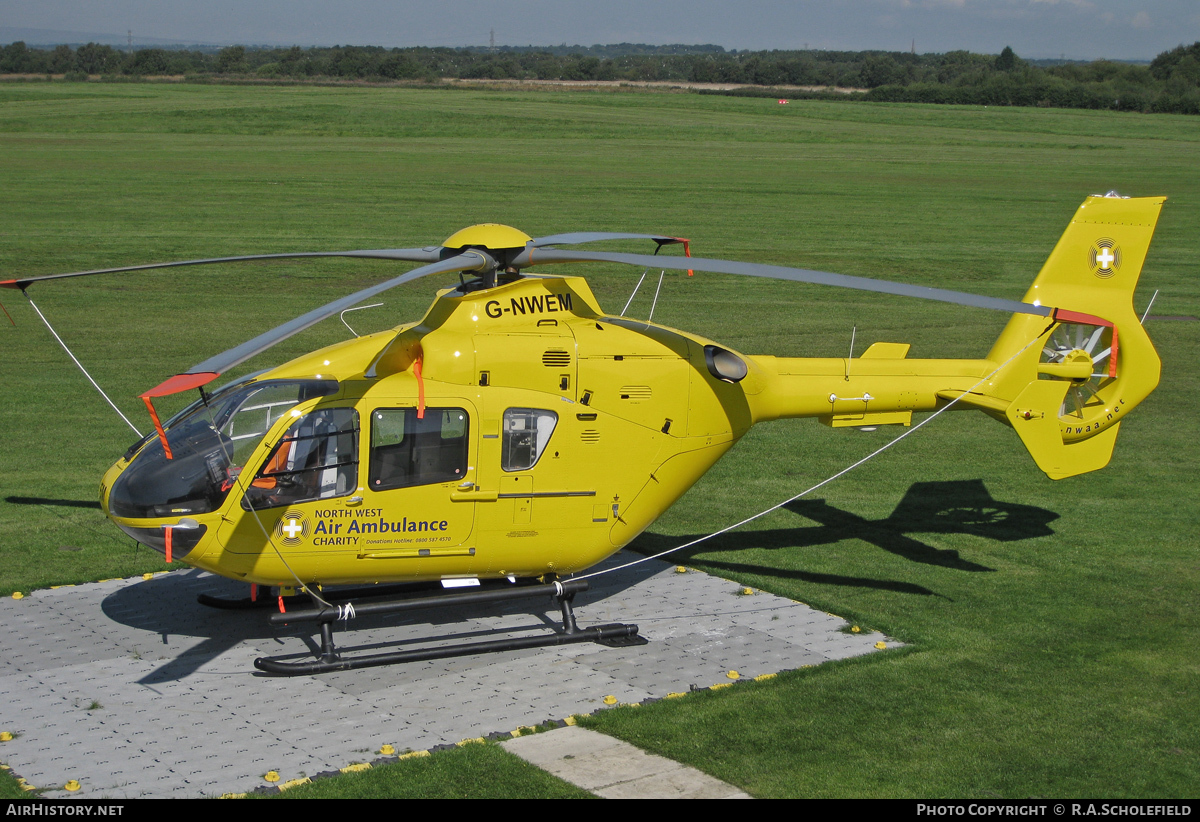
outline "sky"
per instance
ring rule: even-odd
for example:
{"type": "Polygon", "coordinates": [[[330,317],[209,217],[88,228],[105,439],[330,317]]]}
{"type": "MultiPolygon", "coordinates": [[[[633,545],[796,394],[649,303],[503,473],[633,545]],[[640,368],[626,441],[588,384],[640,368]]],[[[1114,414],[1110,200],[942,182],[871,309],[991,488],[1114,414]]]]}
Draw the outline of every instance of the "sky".
{"type": "Polygon", "coordinates": [[[100,41],[102,34],[123,42],[131,29],[134,46],[172,41],[181,43],[271,45],[487,46],[493,30],[496,45],[534,45],[636,43],[659,44],[715,44],[731,49],[911,50],[923,53],[961,49],[994,55],[1008,45],[1021,57],[1043,58],[1147,60],[1178,45],[1200,41],[1200,2],[1196,0],[739,0],[455,0],[151,0],[0,0],[0,44],[22,39],[32,43],[100,41]]]}

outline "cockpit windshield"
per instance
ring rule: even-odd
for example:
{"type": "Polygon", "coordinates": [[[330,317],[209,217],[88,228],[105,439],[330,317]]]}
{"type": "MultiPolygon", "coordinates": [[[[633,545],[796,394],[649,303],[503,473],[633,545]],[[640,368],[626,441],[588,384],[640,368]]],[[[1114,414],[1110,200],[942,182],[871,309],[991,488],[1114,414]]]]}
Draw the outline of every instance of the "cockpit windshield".
{"type": "Polygon", "coordinates": [[[293,407],[305,401],[335,393],[339,384],[333,380],[268,380],[259,382],[235,383],[185,409],[164,425],[173,458],[168,461],[158,438],[146,444],[114,485],[109,498],[109,512],[118,517],[143,518],[206,513],[220,507],[248,459],[273,425],[293,407]]]}

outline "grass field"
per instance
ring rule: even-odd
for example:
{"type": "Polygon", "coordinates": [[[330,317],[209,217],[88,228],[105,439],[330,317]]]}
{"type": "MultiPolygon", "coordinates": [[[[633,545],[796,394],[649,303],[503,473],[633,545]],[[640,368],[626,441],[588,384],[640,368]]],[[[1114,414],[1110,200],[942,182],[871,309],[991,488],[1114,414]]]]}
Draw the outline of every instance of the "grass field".
{"type": "MultiPolygon", "coordinates": [[[[1200,316],[1200,183],[1196,118],[1100,112],[757,100],[683,94],[28,83],[0,85],[0,279],[163,260],[291,250],[402,247],[437,243],[464,225],[494,220],[537,235],[574,230],[653,231],[691,237],[694,254],[808,267],[1020,298],[1084,195],[1107,191],[1169,196],[1134,305],[1142,311],[1157,288],[1153,316],[1200,316]]],[[[814,605],[909,642],[908,650],[786,674],[774,680],[595,716],[592,726],[695,766],[760,796],[1193,796],[1200,767],[1198,546],[1196,484],[1200,323],[1152,319],[1147,325],[1165,363],[1161,387],[1124,424],[1109,468],[1055,484],[1038,471],[1013,432],[978,414],[948,415],[810,500],[694,550],[679,561],[814,605]],[[949,507],[968,512],[956,520],[934,514],[949,507]]],[[[99,475],[136,438],[78,374],[18,292],[0,294],[16,325],[0,326],[0,593],[166,569],[158,555],[132,548],[94,504],[99,475]]],[[[125,275],[35,286],[29,293],[116,402],[144,431],[149,423],[135,395],[170,375],[301,312],[396,272],[384,263],[294,262],[125,275]]],[[[1006,318],[986,312],[782,283],[668,275],[654,318],[755,354],[844,356],[855,326],[858,351],[874,340],[913,342],[912,356],[983,356],[1006,318]]],[[[758,427],[637,543],[650,551],[714,530],[801,490],[877,448],[892,432],[832,431],[809,421],[758,427]]],[[[419,317],[437,284],[425,281],[388,293],[385,306],[355,315],[360,333],[419,317]]],[[[245,365],[251,371],[346,337],[342,325],[328,321],[245,365]]],[[[641,271],[595,267],[589,280],[608,311],[619,312],[641,271]]],[[[504,772],[508,794],[542,795],[520,769],[504,772]]],[[[645,316],[651,301],[644,291],[629,313],[645,316]]]]}

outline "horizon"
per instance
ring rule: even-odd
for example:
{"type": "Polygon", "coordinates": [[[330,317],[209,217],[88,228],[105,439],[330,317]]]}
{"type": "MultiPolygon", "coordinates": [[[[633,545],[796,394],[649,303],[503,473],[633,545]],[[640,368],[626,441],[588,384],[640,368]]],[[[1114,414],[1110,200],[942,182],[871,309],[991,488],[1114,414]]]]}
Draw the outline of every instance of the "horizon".
{"type": "MultiPolygon", "coordinates": [[[[487,50],[490,46],[477,44],[382,46],[373,43],[279,44],[242,42],[217,43],[147,37],[143,43],[133,36],[131,50],[149,49],[217,51],[226,48],[240,46],[250,50],[271,50],[297,46],[303,49],[324,48],[381,48],[386,49],[437,48],[487,50]]],[[[861,53],[866,52],[895,53],[910,53],[911,49],[826,49],[822,48],[800,49],[736,49],[709,43],[622,43],[507,44],[495,43],[496,51],[507,49],[536,50],[575,49],[586,50],[595,48],[610,49],[625,45],[638,48],[677,48],[696,52],[715,47],[725,54],[740,54],[779,51],[799,51],[861,53]]],[[[11,29],[0,27],[0,47],[23,41],[28,49],[46,50],[65,45],[74,49],[90,43],[110,46],[122,52],[130,49],[124,36],[102,33],[57,32],[65,36],[38,41],[28,36],[5,36],[11,29]]],[[[1154,58],[1086,58],[1060,54],[1056,56],[1025,55],[1013,50],[1018,58],[1035,61],[1091,62],[1108,60],[1113,62],[1150,63],[1154,58]]],[[[987,55],[999,54],[1003,48],[993,52],[979,52],[955,48],[938,51],[914,51],[920,56],[958,51],[987,55]]],[[[14,30],[18,32],[41,31],[44,35],[56,33],[43,30],[14,30]]]]}
{"type": "Polygon", "coordinates": [[[1187,0],[1143,0],[1133,8],[1122,0],[785,0],[751,0],[734,10],[717,0],[662,0],[647,7],[631,0],[584,3],[580,0],[462,0],[433,7],[407,0],[348,0],[334,8],[314,0],[261,0],[249,7],[230,0],[215,0],[201,7],[178,0],[49,0],[35,5],[14,0],[0,0],[0,43],[21,41],[38,46],[94,42],[122,47],[147,48],[167,46],[327,47],[335,45],[474,48],[487,46],[549,48],[611,44],[680,45],[718,45],[729,51],[805,50],[940,53],[959,50],[996,55],[1007,45],[1025,59],[1150,61],[1160,53],[1200,40],[1200,8],[1187,0]]]}

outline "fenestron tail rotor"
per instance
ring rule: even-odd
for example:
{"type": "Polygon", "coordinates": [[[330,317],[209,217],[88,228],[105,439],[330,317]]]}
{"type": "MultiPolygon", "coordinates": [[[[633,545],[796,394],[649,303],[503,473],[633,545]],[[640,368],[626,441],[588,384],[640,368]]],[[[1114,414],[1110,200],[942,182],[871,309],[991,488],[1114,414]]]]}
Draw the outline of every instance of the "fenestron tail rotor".
{"type": "Polygon", "coordinates": [[[1060,419],[1067,424],[1084,420],[1090,411],[1106,407],[1101,392],[1113,379],[1110,366],[1113,360],[1112,326],[1067,323],[1056,326],[1043,349],[1041,363],[1068,365],[1074,363],[1087,364],[1089,373],[1086,379],[1076,378],[1068,389],[1059,412],[1060,419]]]}

